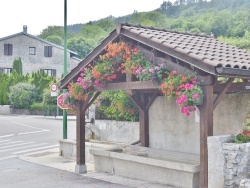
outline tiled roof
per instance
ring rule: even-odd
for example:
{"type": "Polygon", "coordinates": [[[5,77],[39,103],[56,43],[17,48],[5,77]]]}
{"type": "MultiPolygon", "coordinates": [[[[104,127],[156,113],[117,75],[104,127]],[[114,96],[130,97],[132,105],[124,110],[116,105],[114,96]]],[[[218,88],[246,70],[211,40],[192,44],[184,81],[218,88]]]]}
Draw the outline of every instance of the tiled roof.
{"type": "MultiPolygon", "coordinates": [[[[25,35],[32,38],[42,42],[47,43],[47,44],[58,48],[63,50],[64,48],[64,47],[53,43],[43,39],[35,36],[28,33],[22,32],[21,32],[11,35],[1,38],[0,37],[0,41],[7,40],[11,38],[16,37],[20,35],[25,35]]],[[[66,50],[69,52],[74,55],[79,55],[75,52],[70,50],[66,50]]]]}
{"type": "MultiPolygon", "coordinates": [[[[128,33],[133,33],[136,38],[141,37],[149,41],[152,41],[155,45],[158,44],[158,46],[163,52],[168,53],[167,49],[172,49],[176,52],[185,56],[188,56],[199,61],[199,62],[215,68],[220,67],[240,69],[250,70],[250,53],[245,50],[240,49],[236,47],[223,43],[209,36],[204,35],[200,35],[184,32],[179,32],[171,30],[159,29],[154,28],[150,27],[144,27],[137,25],[121,24],[121,35],[124,32],[128,33]]],[[[200,66],[196,64],[195,66],[200,66]]]]}
{"type": "Polygon", "coordinates": [[[114,41],[119,38],[120,34],[126,37],[160,51],[171,56],[181,60],[210,74],[215,75],[229,75],[232,77],[241,77],[250,78],[250,53],[245,50],[223,43],[209,36],[201,34],[196,34],[184,32],[180,32],[171,30],[159,29],[151,27],[146,27],[124,23],[118,23],[115,30],[113,30],[107,38],[106,38],[92,51],[67,75],[61,81],[61,85],[65,88],[69,82],[76,78],[81,68],[91,62],[103,52],[107,44],[114,41]]]}

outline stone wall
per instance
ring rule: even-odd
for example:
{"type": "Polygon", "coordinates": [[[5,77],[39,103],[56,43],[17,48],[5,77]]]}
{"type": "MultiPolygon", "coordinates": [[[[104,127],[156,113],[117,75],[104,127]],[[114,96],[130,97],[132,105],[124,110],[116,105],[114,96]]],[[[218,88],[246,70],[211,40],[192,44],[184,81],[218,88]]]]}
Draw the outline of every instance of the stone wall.
{"type": "Polygon", "coordinates": [[[233,143],[227,143],[227,141],[230,137],[228,134],[223,136],[214,136],[208,137],[208,188],[212,188],[216,187],[220,188],[224,187],[229,188],[239,187],[244,188],[250,187],[250,157],[250,143],[239,144],[233,143]]]}
{"type": "Polygon", "coordinates": [[[222,152],[224,156],[225,160],[224,169],[224,177],[225,187],[239,187],[241,181],[242,179],[246,179],[249,178],[250,172],[250,143],[239,144],[231,143],[222,143],[222,147],[223,151],[222,152]]]}

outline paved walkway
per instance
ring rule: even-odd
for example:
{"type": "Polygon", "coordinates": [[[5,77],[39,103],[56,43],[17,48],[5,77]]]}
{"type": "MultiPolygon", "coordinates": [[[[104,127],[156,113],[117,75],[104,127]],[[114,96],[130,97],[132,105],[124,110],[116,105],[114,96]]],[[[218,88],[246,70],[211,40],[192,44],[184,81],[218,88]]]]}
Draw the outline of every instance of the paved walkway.
{"type": "MultiPolygon", "coordinates": [[[[20,155],[18,158],[22,160],[42,165],[62,170],[65,170],[74,173],[75,167],[75,161],[61,156],[59,156],[59,148],[55,148],[51,149],[30,153],[24,155],[20,155]]],[[[129,187],[146,188],[174,188],[165,185],[157,184],[144,181],[136,180],[116,175],[100,172],[95,171],[94,166],[94,164],[90,163],[86,163],[87,169],[87,173],[80,176],[92,178],[105,181],[108,182],[117,184],[129,187]]]]}

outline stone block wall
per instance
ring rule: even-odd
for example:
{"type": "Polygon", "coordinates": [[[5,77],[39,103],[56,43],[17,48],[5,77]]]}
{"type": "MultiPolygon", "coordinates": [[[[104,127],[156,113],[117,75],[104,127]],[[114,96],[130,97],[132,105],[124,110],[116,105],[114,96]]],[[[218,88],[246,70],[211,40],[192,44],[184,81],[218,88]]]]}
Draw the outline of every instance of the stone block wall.
{"type": "Polygon", "coordinates": [[[231,143],[222,143],[222,152],[224,156],[225,160],[224,167],[224,179],[225,187],[239,187],[241,183],[241,188],[249,184],[248,180],[250,173],[250,143],[239,144],[231,143]]]}

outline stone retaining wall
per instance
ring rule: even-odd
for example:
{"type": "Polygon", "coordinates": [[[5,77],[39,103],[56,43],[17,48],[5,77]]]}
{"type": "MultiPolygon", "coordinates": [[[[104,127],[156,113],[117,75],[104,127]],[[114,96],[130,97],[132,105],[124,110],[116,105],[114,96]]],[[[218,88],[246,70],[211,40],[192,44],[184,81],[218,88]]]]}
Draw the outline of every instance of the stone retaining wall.
{"type": "MultiPolygon", "coordinates": [[[[249,178],[250,168],[250,143],[239,144],[231,143],[222,143],[222,152],[224,156],[225,160],[224,169],[224,177],[225,187],[239,187],[241,180],[244,179],[249,178]]],[[[246,180],[243,186],[243,181],[241,184],[243,187],[246,183],[246,180]]]]}
{"type": "Polygon", "coordinates": [[[231,137],[228,135],[223,136],[214,136],[208,137],[207,144],[208,142],[208,188],[222,188],[224,187],[229,188],[233,188],[237,187],[244,188],[250,187],[250,147],[250,143],[236,144],[238,143],[225,143],[231,137]]]}

